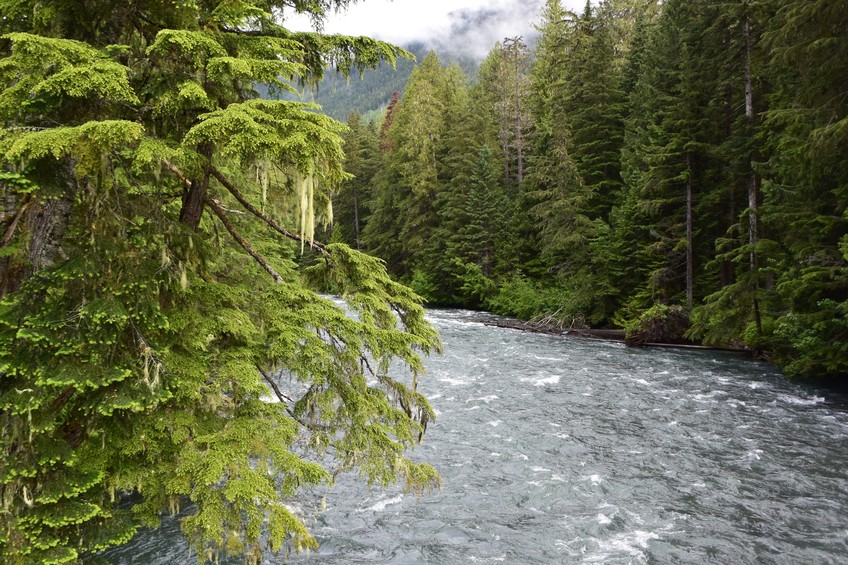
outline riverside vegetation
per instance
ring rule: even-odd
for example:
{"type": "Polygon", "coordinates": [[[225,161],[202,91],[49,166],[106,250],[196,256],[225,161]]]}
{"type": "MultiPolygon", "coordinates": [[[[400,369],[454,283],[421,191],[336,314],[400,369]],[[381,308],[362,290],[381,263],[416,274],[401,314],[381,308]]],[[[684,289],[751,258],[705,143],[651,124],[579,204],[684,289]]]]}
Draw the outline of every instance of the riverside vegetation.
{"type": "Polygon", "coordinates": [[[346,135],[349,178],[336,198],[335,238],[384,258],[390,272],[434,304],[481,308],[520,318],[545,318],[564,328],[626,328],[634,344],[650,339],[753,348],[790,375],[843,385],[848,369],[848,164],[848,69],[840,63],[848,57],[848,3],[819,0],[666,0],[607,0],[588,4],[580,14],[567,11],[559,0],[546,1],[537,27],[540,34],[533,50],[520,37],[503,40],[482,63],[472,84],[457,65],[444,66],[432,52],[413,72],[400,101],[390,107],[382,124],[370,125],[352,114],[346,135]]]}

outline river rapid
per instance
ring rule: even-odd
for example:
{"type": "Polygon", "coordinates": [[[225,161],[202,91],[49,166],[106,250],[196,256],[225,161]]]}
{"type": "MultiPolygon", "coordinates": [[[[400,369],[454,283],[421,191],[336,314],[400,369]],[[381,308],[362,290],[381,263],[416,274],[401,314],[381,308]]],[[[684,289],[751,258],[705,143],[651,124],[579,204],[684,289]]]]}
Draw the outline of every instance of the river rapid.
{"type": "MultiPolygon", "coordinates": [[[[735,354],[657,348],[629,349],[618,343],[528,333],[484,325],[478,312],[434,309],[429,316],[443,337],[444,354],[427,359],[428,373],[420,385],[439,416],[411,457],[437,467],[444,481],[442,491],[419,497],[395,489],[370,489],[356,477],[341,477],[334,487],[304,494],[300,507],[321,547],[310,554],[267,557],[265,563],[319,564],[604,563],[844,563],[848,552],[848,398],[788,381],[769,366],[735,354]]],[[[143,531],[129,544],[101,556],[108,564],[197,563],[178,533],[177,519],[167,518],[160,529],[143,531]]]]}

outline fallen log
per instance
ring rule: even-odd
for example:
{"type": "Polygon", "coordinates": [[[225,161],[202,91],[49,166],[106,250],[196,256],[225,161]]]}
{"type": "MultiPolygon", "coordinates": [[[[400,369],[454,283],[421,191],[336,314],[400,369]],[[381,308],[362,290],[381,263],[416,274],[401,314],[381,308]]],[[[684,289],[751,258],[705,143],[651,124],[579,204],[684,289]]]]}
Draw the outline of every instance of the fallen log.
{"type": "MultiPolygon", "coordinates": [[[[621,329],[563,328],[550,324],[540,324],[532,322],[513,319],[501,319],[497,320],[482,320],[485,325],[543,334],[621,342],[625,341],[625,330],[621,329]]],[[[689,343],[644,342],[637,345],[632,345],[628,347],[658,347],[695,350],[709,350],[756,354],[755,350],[742,346],[711,346],[689,343]]]]}

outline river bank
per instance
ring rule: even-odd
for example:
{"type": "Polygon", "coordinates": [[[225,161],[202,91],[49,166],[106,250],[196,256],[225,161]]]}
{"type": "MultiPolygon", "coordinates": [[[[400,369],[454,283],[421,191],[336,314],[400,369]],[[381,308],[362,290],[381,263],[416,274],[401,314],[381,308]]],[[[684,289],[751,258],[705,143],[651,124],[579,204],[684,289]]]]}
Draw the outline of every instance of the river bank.
{"type": "MultiPolygon", "coordinates": [[[[626,331],[622,329],[601,329],[564,327],[559,324],[545,321],[521,320],[509,318],[502,318],[495,320],[483,320],[484,324],[534,333],[620,342],[624,342],[626,337],[626,331]]],[[[683,349],[694,349],[748,353],[756,357],[755,351],[743,346],[738,347],[730,346],[709,346],[694,342],[685,342],[653,341],[638,344],[642,346],[651,347],[663,347],[683,349]]]]}

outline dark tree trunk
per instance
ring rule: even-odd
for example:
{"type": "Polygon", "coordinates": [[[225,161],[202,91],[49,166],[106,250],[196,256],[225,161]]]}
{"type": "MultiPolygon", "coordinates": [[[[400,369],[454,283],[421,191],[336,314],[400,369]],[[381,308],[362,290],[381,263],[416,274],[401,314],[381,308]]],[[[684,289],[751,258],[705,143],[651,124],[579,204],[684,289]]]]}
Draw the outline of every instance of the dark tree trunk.
{"type": "Polygon", "coordinates": [[[356,250],[361,250],[360,243],[360,220],[359,216],[358,195],[358,191],[354,188],[354,197],[353,201],[354,207],[354,220],[356,250]]]}
{"type": "Polygon", "coordinates": [[[693,197],[692,174],[691,157],[687,154],[686,158],[687,176],[686,209],[686,292],[687,306],[690,312],[693,306],[694,294],[694,269],[693,230],[693,197]]]}
{"type": "Polygon", "coordinates": [[[208,142],[198,147],[198,151],[207,161],[201,173],[198,178],[192,179],[191,183],[183,197],[182,206],[180,213],[180,220],[195,232],[199,227],[204,208],[207,195],[210,176],[210,165],[213,149],[212,144],[208,142]]]}
{"type": "MultiPolygon", "coordinates": [[[[759,179],[751,166],[748,193],[749,222],[749,243],[751,247],[749,261],[752,275],[753,295],[753,311],[758,332],[762,336],[762,328],[760,310],[758,298],[759,285],[758,276],[758,261],[756,247],[758,243],[758,203],[759,179]]],[[[746,117],[751,130],[753,131],[754,120],[753,91],[750,20],[747,12],[744,16],[743,30],[745,45],[745,105],[746,117]]],[[[749,156],[749,167],[754,157],[749,156]]]]}
{"type": "Polygon", "coordinates": [[[42,203],[37,199],[23,199],[7,198],[4,204],[3,216],[6,221],[0,247],[6,247],[14,241],[26,241],[27,245],[24,257],[7,256],[0,259],[0,298],[17,290],[25,280],[41,269],[52,266],[58,260],[66,258],[60,244],[67,228],[73,188],[69,186],[64,198],[51,198],[42,203]]]}

